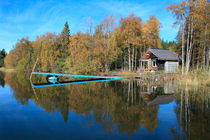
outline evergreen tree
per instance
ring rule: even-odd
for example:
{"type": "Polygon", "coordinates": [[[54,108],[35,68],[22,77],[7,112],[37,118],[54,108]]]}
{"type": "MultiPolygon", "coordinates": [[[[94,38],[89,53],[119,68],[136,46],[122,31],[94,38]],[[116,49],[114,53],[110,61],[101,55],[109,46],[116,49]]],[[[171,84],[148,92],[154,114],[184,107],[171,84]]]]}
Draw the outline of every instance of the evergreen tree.
{"type": "Polygon", "coordinates": [[[68,55],[67,51],[68,49],[68,47],[67,47],[70,42],[69,38],[70,36],[70,31],[69,26],[67,20],[64,27],[64,28],[61,33],[60,38],[61,44],[60,48],[61,47],[60,49],[61,53],[61,57],[65,59],[68,55]]]}
{"type": "Polygon", "coordinates": [[[4,65],[4,59],[6,55],[6,52],[3,48],[0,52],[0,67],[3,67],[4,65]]]}
{"type": "Polygon", "coordinates": [[[169,49],[176,52],[178,51],[178,46],[176,42],[174,41],[167,41],[161,40],[161,49],[169,49]]]}
{"type": "Polygon", "coordinates": [[[70,31],[69,26],[67,20],[64,27],[64,28],[61,33],[58,37],[59,48],[60,56],[59,55],[55,62],[56,67],[56,71],[59,72],[64,72],[65,70],[65,65],[66,59],[69,55],[68,49],[68,45],[70,42],[70,31]]]}

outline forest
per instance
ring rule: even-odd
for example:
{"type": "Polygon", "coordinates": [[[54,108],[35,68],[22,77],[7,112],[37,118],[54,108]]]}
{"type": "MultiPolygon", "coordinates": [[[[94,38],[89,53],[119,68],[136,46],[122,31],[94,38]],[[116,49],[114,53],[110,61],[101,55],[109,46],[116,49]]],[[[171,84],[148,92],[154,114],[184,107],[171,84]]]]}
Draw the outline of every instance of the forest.
{"type": "Polygon", "coordinates": [[[177,35],[177,39],[179,48],[179,55],[181,56],[182,60],[182,73],[186,73],[186,74],[191,70],[189,69],[194,70],[203,69],[204,71],[208,71],[209,67],[209,59],[210,55],[209,42],[209,28],[210,16],[209,18],[210,12],[209,1],[207,0],[183,0],[181,3],[168,6],[167,9],[168,10],[172,12],[176,19],[175,25],[179,26],[179,31],[177,35]]]}
{"type": "Polygon", "coordinates": [[[160,39],[160,35],[159,35],[161,24],[155,15],[151,15],[148,21],[142,22],[142,18],[132,14],[126,17],[121,17],[117,23],[114,15],[107,15],[100,24],[94,27],[92,21],[87,21],[88,28],[86,32],[84,33],[80,31],[73,34],[70,33],[70,28],[67,21],[63,29],[60,34],[52,33],[47,33],[36,37],[35,41],[29,41],[28,37],[20,39],[15,45],[13,50],[11,50],[4,60],[5,66],[7,68],[14,68],[21,71],[31,71],[35,61],[37,64],[35,71],[66,73],[71,73],[88,74],[102,72],[108,72],[113,70],[132,71],[138,71],[139,60],[143,54],[147,51],[148,48],[157,48],[170,49],[176,52],[180,56],[181,60],[182,73],[187,73],[191,70],[197,70],[201,69],[208,72],[209,66],[209,19],[209,2],[206,0],[184,0],[180,3],[167,6],[168,11],[173,13],[176,20],[175,24],[179,29],[176,39],[176,41],[168,42],[160,39]]]}

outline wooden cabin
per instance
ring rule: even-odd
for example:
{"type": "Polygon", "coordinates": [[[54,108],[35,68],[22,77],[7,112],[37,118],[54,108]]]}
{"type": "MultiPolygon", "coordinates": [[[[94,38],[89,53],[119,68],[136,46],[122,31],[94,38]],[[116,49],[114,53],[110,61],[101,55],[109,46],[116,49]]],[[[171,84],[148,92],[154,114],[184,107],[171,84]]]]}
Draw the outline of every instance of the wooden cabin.
{"type": "Polygon", "coordinates": [[[142,72],[148,71],[152,72],[153,71],[157,71],[162,70],[166,72],[167,73],[172,73],[177,71],[178,69],[179,64],[179,60],[180,60],[178,55],[172,51],[167,49],[150,48],[142,57],[139,61],[140,65],[140,71],[144,71],[142,72]]]}

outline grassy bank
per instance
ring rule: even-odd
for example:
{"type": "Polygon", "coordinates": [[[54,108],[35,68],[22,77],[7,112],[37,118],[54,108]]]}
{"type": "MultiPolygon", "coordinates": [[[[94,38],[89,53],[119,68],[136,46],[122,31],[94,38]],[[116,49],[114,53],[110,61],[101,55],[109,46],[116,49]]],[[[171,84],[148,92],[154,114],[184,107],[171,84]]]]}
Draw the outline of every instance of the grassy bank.
{"type": "Polygon", "coordinates": [[[194,86],[195,84],[195,86],[199,85],[208,86],[210,87],[210,73],[208,72],[204,72],[200,70],[196,72],[191,72],[188,74],[176,74],[175,77],[176,81],[177,79],[178,84],[183,85],[190,85],[194,86]]]}

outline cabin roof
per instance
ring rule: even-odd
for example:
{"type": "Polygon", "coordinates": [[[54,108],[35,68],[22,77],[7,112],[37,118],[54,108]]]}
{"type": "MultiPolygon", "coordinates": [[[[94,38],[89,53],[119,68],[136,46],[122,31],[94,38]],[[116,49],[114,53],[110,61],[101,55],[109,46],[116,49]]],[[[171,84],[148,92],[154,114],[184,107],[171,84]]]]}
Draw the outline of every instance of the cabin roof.
{"type": "Polygon", "coordinates": [[[158,60],[177,60],[178,61],[179,60],[179,56],[175,53],[172,51],[168,49],[163,49],[153,48],[149,48],[147,52],[145,54],[141,59],[149,59],[144,57],[150,52],[158,58],[158,60]]]}

